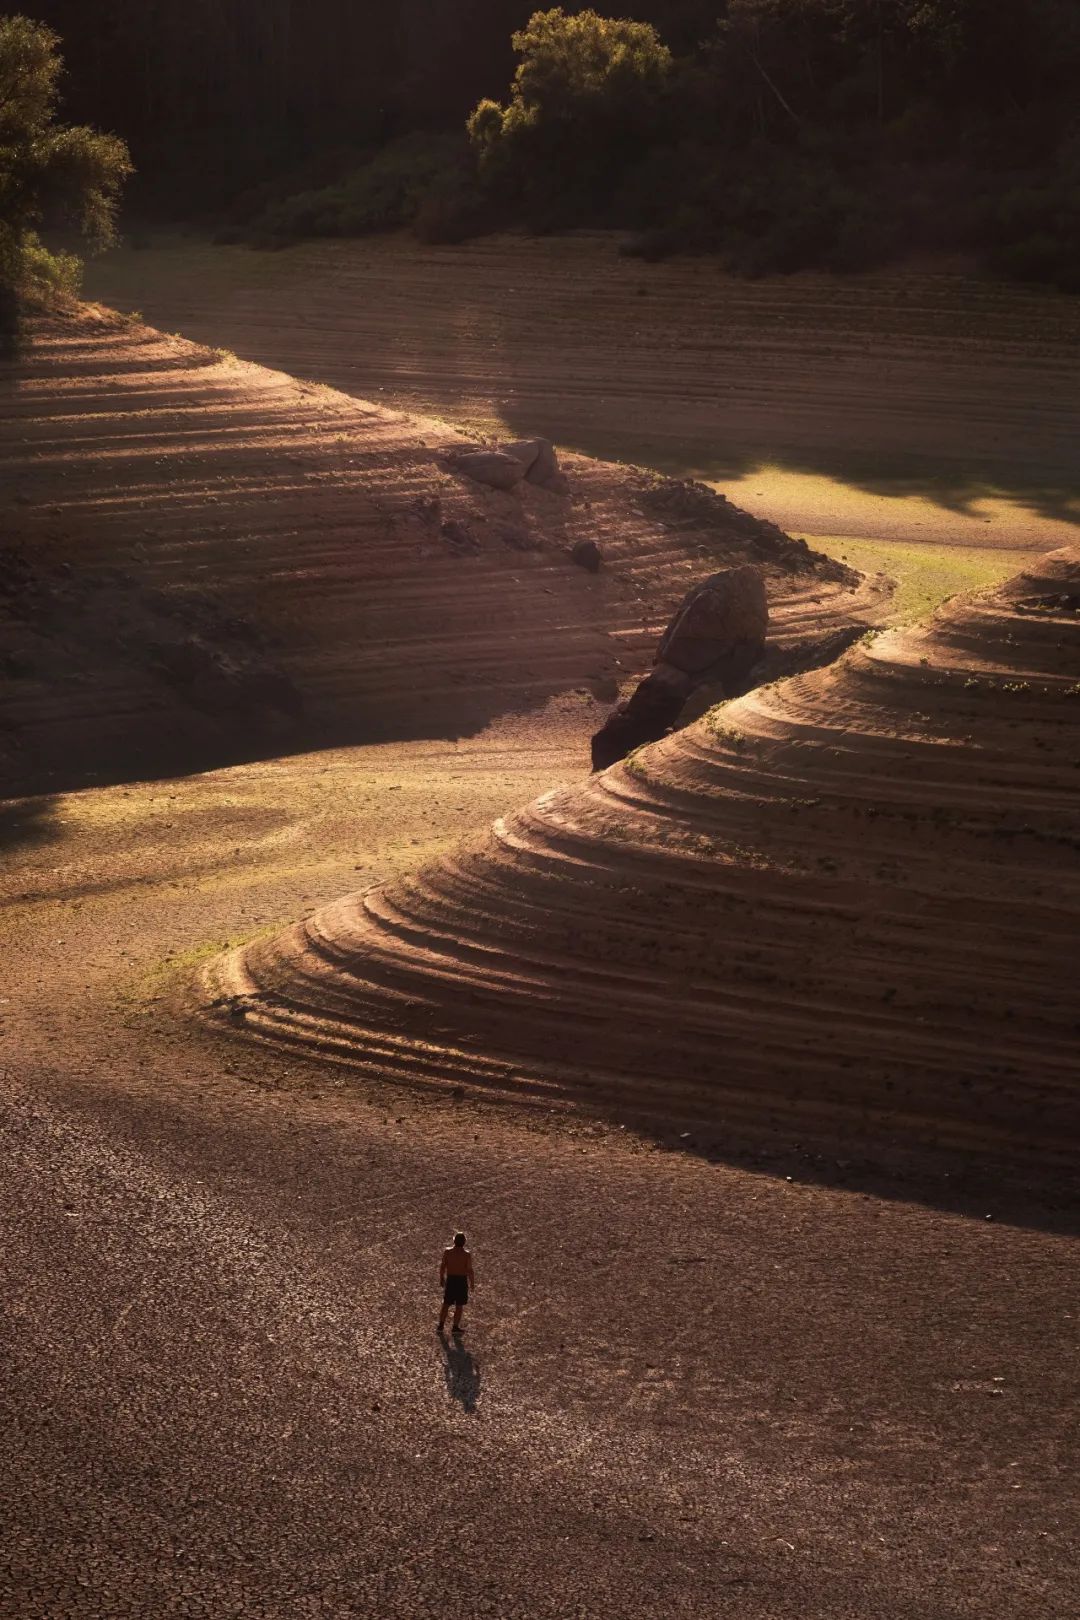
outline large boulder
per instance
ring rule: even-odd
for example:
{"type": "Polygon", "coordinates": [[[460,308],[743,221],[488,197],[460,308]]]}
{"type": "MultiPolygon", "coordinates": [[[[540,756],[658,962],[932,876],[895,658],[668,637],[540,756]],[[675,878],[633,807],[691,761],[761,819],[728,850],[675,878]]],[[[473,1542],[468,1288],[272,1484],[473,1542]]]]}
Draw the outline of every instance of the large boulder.
{"type": "Polygon", "coordinates": [[[690,678],[669,665],[658,665],[638,686],[630,698],[616,707],[608,717],[604,725],[592,738],[591,749],[593,770],[605,769],[638,747],[662,738],[678,718],[691,689],[690,678]]]}
{"type": "Polygon", "coordinates": [[[524,480],[526,469],[520,458],[499,450],[458,451],[447,458],[450,470],[488,487],[502,491],[511,491],[524,480]]]}
{"type": "Polygon", "coordinates": [[[753,650],[757,659],[763,654],[768,624],[768,606],[762,570],[749,564],[723,570],[705,579],[687,593],[666,629],[657,650],[656,661],[671,664],[694,678],[696,685],[711,678],[712,668],[722,664],[741,648],[753,650]]]}
{"type": "Polygon", "coordinates": [[[727,698],[745,692],[753,669],[764,655],[769,613],[761,570],[749,564],[717,572],[690,590],[674,614],[659,644],[654,669],[645,677],[629,700],[618,705],[592,739],[593,770],[604,769],[644,743],[656,741],[674,726],[690,693],[703,684],[718,684],[727,698]]]}
{"type": "Polygon", "coordinates": [[[531,438],[501,444],[500,450],[520,460],[524,466],[526,480],[535,486],[547,489],[556,493],[565,494],[569,486],[560,469],[555,449],[551,442],[542,438],[531,438]]]}

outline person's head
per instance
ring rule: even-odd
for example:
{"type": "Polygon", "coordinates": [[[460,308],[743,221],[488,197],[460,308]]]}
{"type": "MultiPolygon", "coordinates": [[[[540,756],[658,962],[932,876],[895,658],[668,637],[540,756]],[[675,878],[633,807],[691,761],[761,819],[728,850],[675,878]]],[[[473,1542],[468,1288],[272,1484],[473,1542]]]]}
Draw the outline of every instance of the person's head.
{"type": "Polygon", "coordinates": [[[454,1234],[453,1243],[454,1247],[459,1248],[464,1248],[466,1240],[464,1232],[459,1231],[454,1234]]]}

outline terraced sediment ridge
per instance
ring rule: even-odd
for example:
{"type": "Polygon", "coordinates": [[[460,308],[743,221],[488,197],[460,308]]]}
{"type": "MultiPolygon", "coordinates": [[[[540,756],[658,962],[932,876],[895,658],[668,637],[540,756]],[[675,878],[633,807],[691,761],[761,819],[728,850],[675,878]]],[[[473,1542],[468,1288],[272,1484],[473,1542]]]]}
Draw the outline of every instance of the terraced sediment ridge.
{"type": "Polygon", "coordinates": [[[513,433],[540,432],[587,451],[720,480],[748,477],[736,498],[799,533],[1042,552],[1069,541],[1076,516],[1075,446],[1080,429],[1080,305],[1039,287],[997,283],[942,261],[854,275],[804,273],[747,280],[722,273],[714,260],[677,257],[653,265],[620,255],[610,233],[539,238],[498,233],[460,246],[421,245],[408,236],[309,242],[271,253],[180,240],[113,252],[87,266],[94,295],[210,343],[227,343],[247,358],[369,397],[378,392],[401,407],[513,433]]]}
{"type": "Polygon", "coordinates": [[[558,789],[496,823],[488,837],[402,881],[345,898],[281,935],[220,960],[212,973],[211,1000],[230,1026],[378,1072],[585,1098],[592,1107],[707,1123],[719,1143],[776,1129],[795,1139],[958,1150],[982,1159],[1076,1166],[1080,1117],[1076,944],[1080,913],[1080,547],[1052,553],[997,591],[954,601],[925,628],[887,631],[854,647],[832,666],[755,691],[585,783],[558,789]]]}
{"type": "Polygon", "coordinates": [[[512,494],[492,490],[451,471],[445,453],[466,443],[453,428],[303,382],[92,307],[33,323],[21,358],[4,370],[0,475],[7,497],[0,560],[0,773],[12,793],[187,769],[341,743],[468,735],[500,713],[537,706],[553,694],[580,687],[610,704],[618,681],[642,670],[673,607],[693,581],[732,561],[755,560],[767,570],[777,651],[804,649],[873,618],[883,590],[706,491],[576,456],[565,458],[569,495],[524,485],[512,494]],[[585,537],[600,543],[605,565],[597,578],[575,566],[569,553],[585,537]]]}

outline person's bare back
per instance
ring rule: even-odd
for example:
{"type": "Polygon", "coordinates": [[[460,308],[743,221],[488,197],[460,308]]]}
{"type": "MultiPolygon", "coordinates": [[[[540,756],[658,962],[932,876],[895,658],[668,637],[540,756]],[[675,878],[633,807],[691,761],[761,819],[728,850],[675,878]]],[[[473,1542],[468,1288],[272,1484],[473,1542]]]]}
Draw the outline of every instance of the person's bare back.
{"type": "Polygon", "coordinates": [[[443,1289],[443,1302],[437,1332],[443,1333],[449,1308],[454,1306],[453,1332],[460,1333],[462,1310],[468,1302],[470,1287],[476,1287],[471,1253],[465,1246],[465,1234],[459,1231],[455,1236],[452,1244],[443,1251],[440,1264],[439,1279],[443,1289]]]}

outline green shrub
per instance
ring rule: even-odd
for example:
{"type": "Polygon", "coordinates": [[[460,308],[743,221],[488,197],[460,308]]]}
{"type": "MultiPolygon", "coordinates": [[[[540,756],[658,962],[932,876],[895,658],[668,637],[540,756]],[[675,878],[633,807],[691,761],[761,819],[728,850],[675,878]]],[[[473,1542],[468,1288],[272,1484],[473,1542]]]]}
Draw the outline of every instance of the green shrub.
{"type": "Polygon", "coordinates": [[[596,206],[605,206],[626,170],[650,147],[662,128],[667,110],[666,92],[672,64],[670,54],[650,24],[605,18],[590,9],[571,16],[559,8],[534,14],[526,28],[512,36],[520,60],[506,106],[487,99],[478,103],[467,125],[482,181],[494,197],[519,205],[533,222],[547,227],[574,223],[596,206]]]}
{"type": "Polygon", "coordinates": [[[20,302],[28,297],[42,299],[55,292],[77,292],[79,262],[72,254],[48,252],[37,235],[37,225],[62,220],[75,226],[93,250],[114,240],[114,222],[120,188],[131,168],[124,142],[81,126],[64,126],[56,123],[57,85],[62,66],[58,38],[48,27],[20,16],[0,18],[0,327],[8,347],[13,339],[20,302]]]}
{"type": "Polygon", "coordinates": [[[22,264],[22,296],[27,303],[45,307],[58,298],[77,298],[81,290],[83,267],[81,259],[75,253],[47,249],[35,232],[28,232],[24,240],[22,264]]]}
{"type": "Polygon", "coordinates": [[[618,200],[625,220],[640,227],[621,250],[649,261],[684,252],[716,252],[732,272],[753,277],[770,273],[790,273],[805,268],[860,269],[884,260],[896,243],[896,220],[850,179],[841,176],[828,152],[793,145],[759,141],[724,155],[688,143],[652,155],[629,178],[618,200]]]}
{"type": "Polygon", "coordinates": [[[470,175],[446,178],[436,183],[422,199],[413,219],[413,229],[419,240],[429,244],[457,244],[490,230],[494,222],[494,214],[489,200],[470,175]]]}
{"type": "Polygon", "coordinates": [[[466,150],[460,137],[420,135],[403,136],[334,183],[275,201],[258,216],[250,230],[257,240],[289,240],[302,237],[352,237],[401,227],[413,221],[426,197],[439,186],[450,187],[462,168],[466,150]]]}
{"type": "Polygon", "coordinates": [[[1014,279],[1049,283],[1067,291],[1080,291],[1080,145],[1074,143],[1062,152],[1056,169],[1043,183],[1015,184],[998,193],[990,193],[977,212],[976,235],[991,269],[1014,279]]]}
{"type": "MultiPolygon", "coordinates": [[[[410,225],[422,241],[452,243],[507,222],[546,232],[586,224],[629,232],[622,251],[653,259],[687,251],[717,254],[731,271],[752,276],[810,268],[856,272],[910,249],[976,252],[999,273],[1080,290],[1080,173],[1074,87],[1080,68],[1080,12],[1074,0],[727,0],[710,10],[705,0],[654,1],[646,11],[669,29],[682,54],[674,59],[652,24],[558,8],[538,11],[511,40],[518,62],[505,97],[479,100],[467,122],[467,137],[410,134],[363,158],[340,143],[453,112],[454,63],[468,65],[469,100],[501,65],[480,69],[474,41],[461,22],[433,23],[425,5],[402,35],[409,53],[422,40],[427,68],[409,72],[405,88],[333,125],[334,145],[312,150],[299,140],[289,170],[240,198],[220,239],[279,245],[304,236],[352,236],[410,225]]],[[[502,27],[509,12],[485,0],[478,35],[502,27]]],[[[199,149],[194,131],[183,161],[197,167],[199,149]]],[[[258,145],[263,124],[255,123],[244,138],[258,145]]]]}

